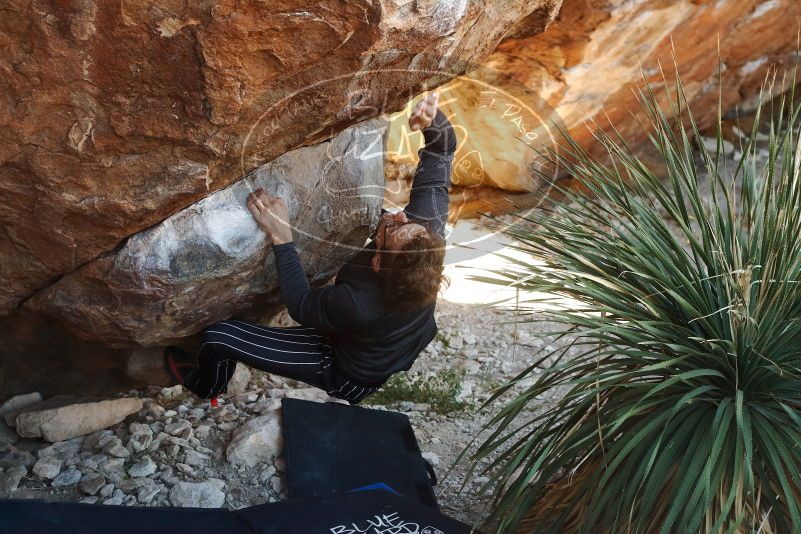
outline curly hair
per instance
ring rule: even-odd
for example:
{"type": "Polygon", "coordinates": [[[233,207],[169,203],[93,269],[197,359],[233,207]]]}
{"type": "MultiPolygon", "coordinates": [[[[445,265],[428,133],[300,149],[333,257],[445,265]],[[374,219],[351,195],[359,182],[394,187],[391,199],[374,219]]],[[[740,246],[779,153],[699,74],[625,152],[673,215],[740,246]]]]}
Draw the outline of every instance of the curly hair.
{"type": "Polygon", "coordinates": [[[413,238],[396,251],[382,250],[382,264],[379,272],[384,306],[394,310],[407,310],[421,308],[436,301],[438,291],[443,283],[448,284],[448,278],[443,274],[445,251],[445,241],[439,236],[429,231],[413,238]]]}

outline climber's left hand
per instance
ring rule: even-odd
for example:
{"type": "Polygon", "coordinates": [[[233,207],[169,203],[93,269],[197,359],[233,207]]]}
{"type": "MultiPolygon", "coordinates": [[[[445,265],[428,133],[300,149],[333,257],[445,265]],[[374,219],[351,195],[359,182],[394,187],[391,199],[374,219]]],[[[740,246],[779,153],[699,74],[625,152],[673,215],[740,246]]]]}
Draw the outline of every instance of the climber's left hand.
{"type": "Polygon", "coordinates": [[[254,192],[249,194],[247,200],[247,206],[257,223],[267,235],[273,245],[277,245],[293,241],[292,231],[289,221],[288,209],[285,202],[282,198],[269,196],[263,189],[259,188],[254,192]]]}
{"type": "Polygon", "coordinates": [[[419,101],[412,110],[409,120],[409,126],[412,131],[417,131],[430,125],[435,117],[438,105],[439,97],[439,92],[432,92],[419,101]]]}

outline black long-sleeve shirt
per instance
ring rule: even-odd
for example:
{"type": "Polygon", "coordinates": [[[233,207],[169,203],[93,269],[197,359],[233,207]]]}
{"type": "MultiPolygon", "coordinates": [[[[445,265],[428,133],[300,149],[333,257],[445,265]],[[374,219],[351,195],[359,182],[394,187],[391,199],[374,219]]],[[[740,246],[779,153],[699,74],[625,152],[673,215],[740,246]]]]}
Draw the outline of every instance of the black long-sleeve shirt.
{"type": "MultiPolygon", "coordinates": [[[[338,370],[356,382],[369,385],[384,382],[392,373],[409,369],[421,350],[433,340],[437,331],[433,304],[415,310],[397,311],[383,307],[378,274],[371,269],[370,260],[375,251],[375,240],[371,241],[339,270],[334,285],[311,289],[293,242],[273,246],[282,299],[291,317],[302,325],[316,328],[331,338],[338,370]]],[[[431,125],[422,129],[426,145],[418,151],[420,160],[414,176],[409,205],[404,210],[409,220],[430,220],[432,229],[443,238],[447,219],[451,168],[456,147],[455,133],[448,119],[438,110],[431,125]]]]}

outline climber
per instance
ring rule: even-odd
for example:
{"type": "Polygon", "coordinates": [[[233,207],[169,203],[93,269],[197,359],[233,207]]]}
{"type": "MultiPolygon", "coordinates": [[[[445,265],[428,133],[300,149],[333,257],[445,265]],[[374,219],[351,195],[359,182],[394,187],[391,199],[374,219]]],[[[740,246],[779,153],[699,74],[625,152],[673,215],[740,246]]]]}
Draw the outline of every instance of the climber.
{"type": "Polygon", "coordinates": [[[437,330],[434,314],[435,303],[444,275],[445,236],[451,168],[456,146],[455,132],[438,106],[438,95],[434,92],[415,105],[409,120],[410,129],[423,132],[425,146],[418,151],[420,161],[415,171],[409,204],[403,211],[392,213],[383,210],[376,231],[366,246],[338,271],[334,285],[311,289],[295,246],[284,199],[272,197],[260,189],[248,195],[247,206],[270,242],[275,256],[281,297],[291,317],[302,326],[278,328],[232,319],[215,323],[203,330],[197,364],[181,349],[169,346],[165,352],[166,363],[175,380],[200,397],[214,399],[225,390],[238,362],[323,389],[331,396],[356,403],[378,390],[391,375],[410,368],[418,355],[434,338],[437,330]]]}

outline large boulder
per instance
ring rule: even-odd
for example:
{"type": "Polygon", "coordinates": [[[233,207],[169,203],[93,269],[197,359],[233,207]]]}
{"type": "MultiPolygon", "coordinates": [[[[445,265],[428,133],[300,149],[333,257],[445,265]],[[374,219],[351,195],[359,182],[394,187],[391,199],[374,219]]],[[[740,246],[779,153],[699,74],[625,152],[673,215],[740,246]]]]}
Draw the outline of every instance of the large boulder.
{"type": "Polygon", "coordinates": [[[204,326],[257,305],[278,304],[277,277],[270,245],[246,206],[247,195],[258,187],[286,199],[295,238],[307,274],[313,283],[327,280],[340,264],[362,246],[378,219],[383,188],[382,138],[386,121],[375,119],[347,129],[330,141],[293,150],[262,166],[242,180],[216,192],[149,229],[132,236],[123,246],[67,275],[26,302],[25,308],[58,316],[79,336],[117,346],[166,344],[197,332],[204,326]]]}
{"type": "Polygon", "coordinates": [[[126,238],[152,226],[294,148],[321,142],[352,125],[401,107],[410,96],[478,66],[518,20],[543,9],[556,10],[560,0],[367,1],[225,0],[156,3],[144,0],[122,2],[5,0],[0,25],[0,223],[0,314],[9,312],[31,294],[118,246],[126,238]]]}
{"type": "MultiPolygon", "coordinates": [[[[475,110],[484,95],[460,76],[482,63],[477,81],[533,105],[530,115],[544,123],[552,114],[591,151],[599,149],[583,124],[596,119],[603,128],[608,116],[644,157],[648,157],[644,130],[629,112],[638,108],[632,90],[640,80],[640,63],[651,80],[661,84],[660,63],[672,79],[671,38],[689,99],[702,127],[715,120],[719,35],[724,110],[751,105],[768,68],[794,62],[801,4],[793,0],[723,2],[715,0],[481,0],[408,2],[404,0],[306,3],[217,0],[202,3],[102,2],[43,3],[35,0],[6,1],[0,27],[0,314],[16,311],[0,320],[0,390],[6,395],[41,387],[47,395],[78,390],[95,395],[155,381],[161,366],[160,351],[149,347],[172,342],[232,313],[259,315],[252,310],[277,301],[269,252],[240,204],[254,183],[275,192],[286,185],[304,214],[321,201],[320,166],[307,162],[373,117],[398,110],[421,89],[436,87],[458,98],[441,100],[461,140],[454,167],[453,216],[467,216],[489,204],[501,209],[525,202],[512,192],[531,190],[529,167],[536,161],[520,142],[522,119],[475,110]],[[275,169],[280,156],[313,171],[304,177],[275,169]],[[248,238],[224,236],[227,228],[248,238]]],[[[330,249],[305,235],[298,235],[301,257],[313,283],[320,283],[332,273],[350,245],[361,241],[375,220],[376,211],[349,224],[340,221],[327,239],[344,245],[330,249]]],[[[420,133],[414,133],[406,150],[390,158],[388,176],[408,179],[415,166],[420,133]]],[[[388,197],[398,206],[406,202],[408,183],[392,182],[388,197]]],[[[351,197],[347,209],[375,204],[351,197]]],[[[405,140],[390,131],[389,144],[405,140]]],[[[362,161],[356,171],[362,173],[373,163],[362,161]]],[[[399,115],[393,123],[401,129],[406,117],[399,115]]]]}
{"type": "MultiPolygon", "coordinates": [[[[455,159],[453,183],[468,190],[453,189],[452,208],[469,216],[481,203],[495,211],[510,207],[507,195],[498,195],[487,188],[498,188],[511,192],[539,191],[540,183],[532,179],[531,166],[538,158],[534,149],[562,141],[551,120],[568,131],[587,149],[603,157],[603,147],[593,139],[588,123],[611,132],[610,121],[646,163],[656,163],[637,100],[637,86],[643,83],[642,70],[656,89],[665,110],[669,109],[662,72],[671,88],[675,86],[676,67],[682,79],[687,98],[701,129],[715,124],[720,90],[724,112],[737,107],[742,111],[753,107],[769,69],[777,69],[776,91],[792,77],[782,78],[782,70],[791,70],[797,59],[797,34],[801,20],[801,3],[796,0],[747,0],[732,2],[712,0],[564,0],[557,17],[543,32],[541,28],[549,21],[530,17],[533,33],[523,23],[509,34],[477,72],[455,79],[439,89],[446,97],[444,109],[462,137],[455,159]],[[718,84],[718,64],[723,70],[718,84]]],[[[392,201],[403,205],[408,194],[404,183],[417,162],[420,136],[408,134],[400,116],[390,130],[388,179],[399,177],[401,184],[388,183],[388,190],[398,191],[392,201]],[[392,146],[409,148],[392,152],[392,146]]]]}

